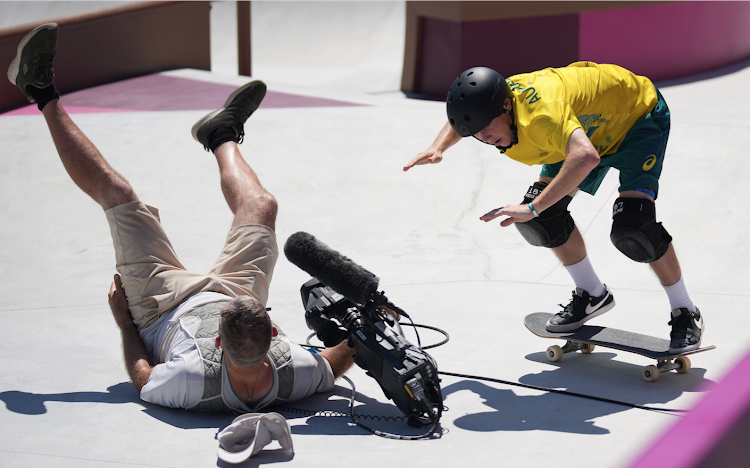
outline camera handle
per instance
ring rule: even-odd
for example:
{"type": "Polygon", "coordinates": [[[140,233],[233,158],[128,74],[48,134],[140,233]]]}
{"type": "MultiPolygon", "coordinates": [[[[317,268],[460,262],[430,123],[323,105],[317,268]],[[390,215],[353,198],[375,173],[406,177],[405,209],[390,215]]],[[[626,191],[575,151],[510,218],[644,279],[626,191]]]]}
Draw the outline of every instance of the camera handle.
{"type": "Polygon", "coordinates": [[[390,309],[399,314],[399,316],[403,316],[410,319],[411,317],[403,310],[391,302],[387,298],[382,291],[378,292],[376,290],[371,296],[371,302],[375,302],[377,306],[384,306],[390,309]]]}
{"type": "Polygon", "coordinates": [[[376,311],[379,305],[376,301],[372,300],[365,304],[362,316],[372,327],[375,332],[384,339],[397,351],[402,354],[404,349],[408,347],[409,343],[404,340],[403,337],[394,332],[393,329],[386,325],[384,321],[380,317],[376,311]]]}

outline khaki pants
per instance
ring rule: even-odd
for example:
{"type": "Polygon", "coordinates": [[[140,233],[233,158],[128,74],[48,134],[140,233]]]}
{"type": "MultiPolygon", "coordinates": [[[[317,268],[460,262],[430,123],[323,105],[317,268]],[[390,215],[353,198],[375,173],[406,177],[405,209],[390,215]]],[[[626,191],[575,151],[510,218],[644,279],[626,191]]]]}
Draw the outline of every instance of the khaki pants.
{"type": "Polygon", "coordinates": [[[229,231],[224,247],[216,262],[206,273],[200,274],[187,271],[180,262],[159,220],[158,210],[139,202],[129,202],[104,211],[109,223],[115,251],[117,271],[121,275],[132,318],[138,330],[148,327],[162,314],[196,293],[209,291],[221,293],[233,297],[240,295],[254,295],[265,307],[274,267],[279,255],[275,232],[268,227],[259,225],[246,225],[234,227],[229,231]]]}

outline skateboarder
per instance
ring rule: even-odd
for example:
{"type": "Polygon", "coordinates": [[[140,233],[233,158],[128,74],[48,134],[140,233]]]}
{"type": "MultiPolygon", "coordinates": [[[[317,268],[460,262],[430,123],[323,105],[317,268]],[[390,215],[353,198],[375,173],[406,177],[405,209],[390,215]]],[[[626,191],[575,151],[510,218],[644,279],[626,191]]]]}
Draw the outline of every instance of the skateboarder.
{"type": "Polygon", "coordinates": [[[160,223],[157,209],[142,203],[129,183],[114,170],[66,113],[54,83],[53,61],[58,37],[57,24],[51,23],[37,27],[23,39],[7,76],[41,110],[62,163],[75,184],[103,208],[112,233],[118,271],[109,293],[110,308],[121,332],[126,368],[141,399],[164,406],[194,410],[252,412],[268,405],[297,400],[333,388],[335,378],[341,376],[353,363],[353,352],[346,342],[315,355],[290,342],[272,320],[265,308],[278,251],[275,232],[277,200],[263,188],[254,171],[241,156],[238,145],[244,137],[244,123],[259,106],[267,89],[260,80],[249,83],[232,93],[222,108],[201,118],[192,128],[193,138],[212,152],[218,163],[222,190],[234,217],[221,255],[205,275],[184,270],[160,223]]]}
{"type": "Polygon", "coordinates": [[[670,352],[679,353],[700,347],[704,326],[701,314],[688,295],[669,232],[656,220],[655,205],[670,126],[670,114],[666,102],[650,80],[617,66],[578,61],[564,68],[551,68],[504,78],[492,69],[479,67],[466,70],[453,83],[447,97],[448,122],[428,149],[416,155],[403,169],[407,171],[416,165],[440,163],[445,151],[467,135],[495,147],[510,158],[529,165],[543,165],[540,177],[529,189],[520,205],[504,205],[480,217],[485,223],[502,216],[501,227],[514,225],[531,245],[550,248],[569,272],[576,286],[571,302],[547,322],[547,330],[557,332],[574,330],[589,320],[612,309],[615,303],[612,293],[600,280],[588,258],[584,241],[568,210],[568,205],[579,189],[594,196],[608,170],[613,167],[620,171],[619,197],[614,204],[611,240],[618,250],[636,262],[649,263],[667,293],[671,308],[670,352]]]}

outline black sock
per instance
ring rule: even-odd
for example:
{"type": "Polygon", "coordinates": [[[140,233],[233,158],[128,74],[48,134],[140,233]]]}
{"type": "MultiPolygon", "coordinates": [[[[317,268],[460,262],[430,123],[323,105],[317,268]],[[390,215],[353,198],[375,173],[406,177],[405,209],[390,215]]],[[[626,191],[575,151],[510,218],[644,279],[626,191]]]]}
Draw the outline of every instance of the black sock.
{"type": "Polygon", "coordinates": [[[52,84],[44,88],[38,88],[34,86],[30,85],[26,87],[26,91],[36,102],[40,111],[51,101],[55,99],[59,99],[60,95],[58,91],[53,84],[52,84]]]}
{"type": "Polygon", "coordinates": [[[226,142],[231,141],[238,142],[238,138],[236,133],[234,129],[230,127],[219,127],[214,130],[210,133],[208,141],[210,149],[212,153],[222,144],[226,142]]]}

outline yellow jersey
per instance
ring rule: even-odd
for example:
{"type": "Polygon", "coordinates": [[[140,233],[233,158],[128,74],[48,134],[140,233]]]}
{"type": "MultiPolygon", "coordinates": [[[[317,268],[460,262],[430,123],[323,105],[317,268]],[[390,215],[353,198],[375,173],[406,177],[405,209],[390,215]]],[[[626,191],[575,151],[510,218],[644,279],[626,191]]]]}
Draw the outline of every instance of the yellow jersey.
{"type": "Polygon", "coordinates": [[[620,66],[587,62],[577,62],[563,68],[548,68],[540,71],[512,76],[506,80],[513,93],[513,106],[518,134],[518,143],[506,151],[506,156],[528,165],[558,163],[566,158],[565,150],[570,136],[575,129],[582,128],[601,157],[615,153],[628,131],[641,119],[654,109],[658,99],[655,87],[648,78],[636,75],[620,66]]]}

